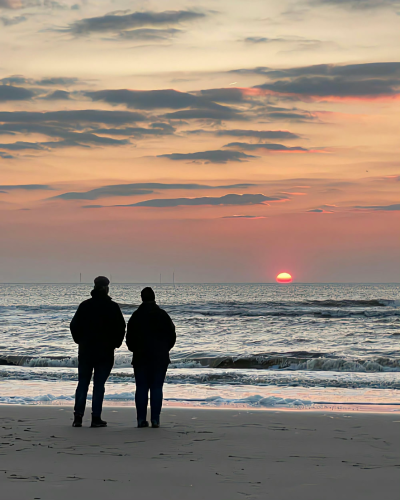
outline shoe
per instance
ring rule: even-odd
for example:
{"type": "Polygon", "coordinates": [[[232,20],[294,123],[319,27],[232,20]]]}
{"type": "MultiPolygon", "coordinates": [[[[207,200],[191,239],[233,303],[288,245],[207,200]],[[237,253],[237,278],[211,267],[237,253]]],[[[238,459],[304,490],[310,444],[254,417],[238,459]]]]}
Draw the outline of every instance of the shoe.
{"type": "Polygon", "coordinates": [[[159,428],[160,426],[160,422],[157,420],[152,420],[151,422],[152,428],[159,428]]]}
{"type": "Polygon", "coordinates": [[[101,419],[101,417],[98,417],[92,416],[92,420],[91,425],[92,428],[107,427],[107,422],[101,419]]]}
{"type": "Polygon", "coordinates": [[[138,421],[138,423],[137,427],[140,428],[145,428],[149,427],[149,425],[148,421],[138,421]]]}
{"type": "Polygon", "coordinates": [[[74,413],[74,420],[72,426],[75,427],[82,427],[82,422],[83,416],[78,414],[74,413]]]}

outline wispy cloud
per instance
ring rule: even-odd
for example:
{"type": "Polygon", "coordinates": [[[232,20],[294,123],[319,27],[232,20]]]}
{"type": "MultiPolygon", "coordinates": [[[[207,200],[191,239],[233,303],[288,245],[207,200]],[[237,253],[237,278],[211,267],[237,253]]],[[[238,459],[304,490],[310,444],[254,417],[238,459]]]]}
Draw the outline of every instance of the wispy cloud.
{"type": "Polygon", "coordinates": [[[154,190],[200,190],[219,189],[246,188],[254,186],[256,185],[252,184],[219,185],[215,186],[200,184],[179,184],[155,183],[149,182],[147,183],[139,183],[127,184],[109,185],[83,192],[69,192],[50,198],[52,199],[75,200],[95,200],[100,198],[113,197],[120,197],[129,196],[150,194],[154,192],[154,190]]]}
{"type": "Polygon", "coordinates": [[[299,146],[289,147],[281,144],[271,143],[256,143],[254,144],[250,143],[235,142],[224,145],[224,147],[237,148],[250,151],[265,150],[269,151],[282,152],[300,152],[298,153],[310,152],[310,150],[299,146]]]}
{"type": "Polygon", "coordinates": [[[264,216],[246,215],[231,215],[229,216],[220,217],[223,219],[251,219],[249,220],[263,219],[268,218],[264,216]]]}
{"type": "MultiPolygon", "coordinates": [[[[0,19],[1,23],[6,27],[11,26],[25,22],[28,18],[25,16],[17,16],[11,17],[1,16],[0,19]]],[[[0,6],[1,8],[1,4],[0,2],[0,6]]]]}
{"type": "Polygon", "coordinates": [[[22,87],[18,87],[10,85],[0,85],[0,102],[15,101],[26,101],[31,99],[37,94],[33,91],[22,87]]]}
{"type": "Polygon", "coordinates": [[[20,190],[36,191],[37,190],[50,190],[54,189],[49,185],[45,184],[21,184],[19,185],[0,185],[0,189],[5,191],[20,190]]]}
{"type": "Polygon", "coordinates": [[[162,208],[182,206],[206,206],[213,205],[211,206],[250,205],[264,204],[266,202],[280,201],[284,198],[278,197],[269,197],[262,194],[229,194],[219,197],[184,198],[166,199],[156,199],[148,200],[128,205],[115,205],[121,207],[155,207],[162,208]]]}
{"type": "Polygon", "coordinates": [[[294,133],[288,131],[282,130],[255,130],[237,129],[215,130],[210,130],[198,129],[196,130],[191,130],[184,132],[189,135],[206,134],[210,134],[214,135],[218,137],[222,136],[243,137],[252,137],[260,139],[297,139],[301,137],[294,133]]]}
{"type": "Polygon", "coordinates": [[[245,161],[249,158],[256,158],[256,156],[248,155],[244,153],[236,151],[222,150],[212,150],[210,151],[199,152],[193,153],[174,153],[170,154],[158,155],[159,158],[167,158],[171,160],[178,161],[203,161],[207,163],[217,163],[224,164],[230,161],[235,162],[240,162],[245,161]]]}
{"type": "Polygon", "coordinates": [[[400,89],[400,62],[383,62],[381,63],[372,63],[343,65],[335,64],[325,64],[276,70],[266,67],[258,67],[251,69],[235,70],[236,73],[252,73],[266,76],[269,81],[255,87],[259,89],[277,94],[290,95],[306,99],[335,97],[346,98],[359,98],[389,96],[399,95],[400,89]]]}
{"type": "Polygon", "coordinates": [[[123,33],[125,37],[134,36],[134,32],[135,28],[154,27],[175,26],[181,23],[197,20],[204,18],[205,14],[199,12],[180,10],[176,11],[152,12],[153,11],[131,13],[121,12],[110,13],[103,16],[82,19],[69,24],[67,27],[58,29],[58,31],[69,32],[77,36],[84,36],[92,34],[103,34],[107,33],[118,34],[123,33]]]}
{"type": "Polygon", "coordinates": [[[399,211],[400,209],[400,202],[399,204],[395,204],[380,206],[373,206],[375,205],[369,206],[358,206],[352,207],[358,209],[362,209],[374,211],[399,211]]]}
{"type": "Polygon", "coordinates": [[[84,95],[95,101],[102,101],[111,104],[124,104],[129,107],[142,110],[164,109],[207,108],[223,110],[228,110],[229,108],[216,104],[211,100],[203,97],[190,94],[191,93],[181,92],[171,89],[142,91],[138,90],[117,89],[115,90],[105,90],[90,92],[85,92],[84,95]]]}
{"type": "Polygon", "coordinates": [[[326,6],[333,6],[357,11],[362,10],[374,10],[386,8],[397,8],[399,4],[397,0],[310,0],[310,5],[315,6],[315,5],[326,6]]]}

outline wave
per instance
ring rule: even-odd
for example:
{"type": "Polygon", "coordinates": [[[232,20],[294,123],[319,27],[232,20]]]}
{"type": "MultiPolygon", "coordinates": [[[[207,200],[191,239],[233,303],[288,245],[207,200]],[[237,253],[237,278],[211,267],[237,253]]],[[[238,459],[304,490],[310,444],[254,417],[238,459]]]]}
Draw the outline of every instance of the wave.
{"type": "MultiPolygon", "coordinates": [[[[215,301],[169,304],[160,304],[163,308],[170,310],[187,312],[208,310],[213,313],[220,311],[230,311],[236,308],[240,310],[256,310],[264,308],[272,309],[277,308],[287,308],[295,310],[298,308],[320,308],[335,309],[358,308],[400,308],[400,300],[380,299],[345,299],[339,300],[330,299],[326,300],[281,301],[255,301],[251,302],[239,301],[215,301]]],[[[0,305],[0,311],[14,310],[39,311],[43,312],[52,311],[75,311],[79,304],[60,305],[50,305],[46,304],[30,305],[21,304],[11,305],[0,305]]],[[[140,304],[135,304],[119,303],[120,308],[125,311],[134,311],[140,304]]]]}
{"type": "MultiPolygon", "coordinates": [[[[328,405],[338,405],[342,406],[355,405],[359,406],[363,405],[384,406],[400,406],[400,403],[348,402],[318,401],[300,399],[284,398],[276,396],[265,397],[260,395],[255,394],[244,398],[226,398],[219,396],[213,396],[205,398],[164,398],[164,402],[179,403],[199,404],[203,406],[220,406],[239,405],[247,407],[260,408],[285,408],[310,409],[328,405]]],[[[72,395],[57,395],[46,394],[32,397],[26,396],[10,396],[0,397],[0,404],[30,404],[51,403],[56,401],[73,402],[74,398],[72,395]]],[[[134,402],[134,392],[121,392],[123,393],[106,394],[104,398],[106,402],[134,402]]],[[[91,400],[91,396],[89,393],[87,400],[91,400]]]]}
{"type": "MultiPolygon", "coordinates": [[[[375,389],[400,390],[400,378],[398,372],[368,373],[347,372],[335,373],[330,372],[282,371],[234,370],[218,370],[205,368],[194,370],[172,369],[167,372],[166,383],[173,385],[210,386],[215,387],[222,386],[226,387],[263,386],[311,388],[360,389],[375,389]]],[[[26,368],[8,369],[6,367],[0,370],[0,380],[17,382],[22,381],[49,383],[66,382],[77,383],[77,370],[55,370],[47,369],[39,370],[26,368]]],[[[111,372],[108,382],[112,384],[134,384],[133,370],[121,371],[121,367],[117,367],[111,372]]]]}
{"type": "MultiPolygon", "coordinates": [[[[205,368],[228,369],[269,370],[274,370],[348,372],[400,372],[400,358],[379,357],[359,359],[330,356],[323,353],[313,353],[305,351],[298,351],[290,353],[273,353],[236,356],[198,356],[194,355],[179,359],[172,359],[171,368],[184,368],[188,369],[205,368]]],[[[8,365],[28,367],[67,367],[71,368],[79,366],[77,357],[35,357],[11,355],[9,356],[0,356],[0,365],[8,365]]],[[[131,368],[131,355],[116,354],[114,367],[125,368],[131,368]]]]}

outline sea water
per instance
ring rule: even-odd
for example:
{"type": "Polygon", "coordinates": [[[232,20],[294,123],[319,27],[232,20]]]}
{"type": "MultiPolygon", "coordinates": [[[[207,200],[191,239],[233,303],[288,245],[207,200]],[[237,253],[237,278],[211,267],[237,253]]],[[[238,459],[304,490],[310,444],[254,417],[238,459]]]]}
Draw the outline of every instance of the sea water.
{"type": "MultiPolygon", "coordinates": [[[[400,410],[400,286],[393,284],[296,284],[282,285],[260,284],[167,284],[153,285],[159,305],[169,313],[177,327],[177,343],[171,354],[172,363],[168,372],[164,394],[167,405],[240,406],[258,408],[325,408],[340,405],[347,408],[385,408],[391,411],[400,410]]],[[[90,296],[91,284],[2,284],[0,291],[0,403],[39,404],[72,402],[77,379],[77,349],[69,330],[69,324],[79,303],[90,296]]],[[[134,378],[130,364],[131,356],[124,343],[116,352],[114,368],[107,384],[106,404],[134,404],[134,378]]],[[[140,302],[140,291],[146,284],[112,284],[110,294],[119,304],[127,321],[140,302]]]]}

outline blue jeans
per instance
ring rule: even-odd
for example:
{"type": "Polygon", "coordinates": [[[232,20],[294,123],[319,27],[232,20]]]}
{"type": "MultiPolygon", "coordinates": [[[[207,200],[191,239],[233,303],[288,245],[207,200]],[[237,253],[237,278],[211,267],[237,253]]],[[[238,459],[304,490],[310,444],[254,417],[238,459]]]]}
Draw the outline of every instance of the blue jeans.
{"type": "Polygon", "coordinates": [[[78,361],[78,385],[76,391],[74,412],[79,415],[83,416],[85,411],[87,395],[93,372],[94,370],[93,385],[92,410],[92,415],[99,418],[101,415],[105,389],[105,384],[111,372],[114,362],[114,356],[112,352],[112,355],[103,356],[89,355],[79,356],[78,361]]]}
{"type": "Polygon", "coordinates": [[[136,384],[135,401],[138,421],[145,421],[147,416],[148,394],[150,390],[151,421],[159,422],[163,398],[163,386],[168,366],[167,364],[155,365],[150,364],[146,365],[134,365],[134,372],[136,384]]]}

